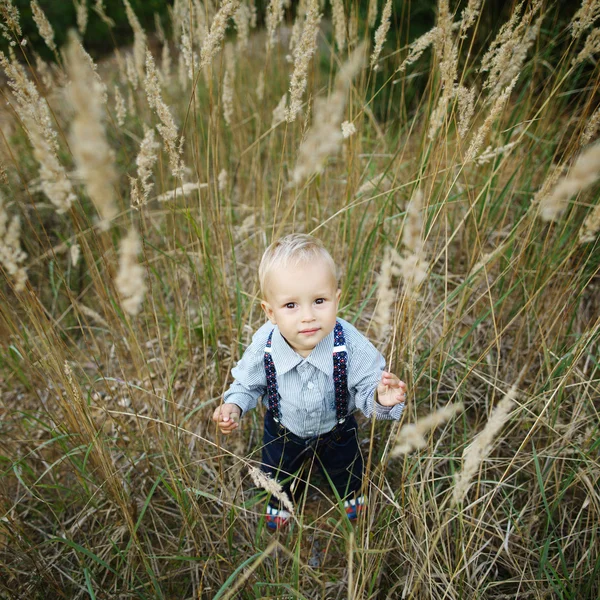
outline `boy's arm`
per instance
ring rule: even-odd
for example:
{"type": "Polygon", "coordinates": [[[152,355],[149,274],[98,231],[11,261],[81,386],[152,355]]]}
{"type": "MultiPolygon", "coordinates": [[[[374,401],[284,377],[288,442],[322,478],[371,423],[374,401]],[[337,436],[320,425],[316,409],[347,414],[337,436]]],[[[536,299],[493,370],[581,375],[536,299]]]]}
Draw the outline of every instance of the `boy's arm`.
{"type": "Polygon", "coordinates": [[[407,387],[393,374],[385,371],[385,359],[369,341],[363,337],[349,355],[348,380],[349,389],[354,392],[355,406],[369,418],[375,410],[376,419],[393,420],[399,420],[404,409],[404,401],[407,387]],[[375,390],[379,391],[377,395],[380,401],[376,399],[375,390]]]}
{"type": "Polygon", "coordinates": [[[258,400],[266,391],[266,375],[264,367],[264,348],[272,325],[266,324],[255,333],[252,341],[235,367],[231,371],[234,381],[224,395],[224,404],[236,404],[240,411],[240,416],[256,407],[258,400]]]}

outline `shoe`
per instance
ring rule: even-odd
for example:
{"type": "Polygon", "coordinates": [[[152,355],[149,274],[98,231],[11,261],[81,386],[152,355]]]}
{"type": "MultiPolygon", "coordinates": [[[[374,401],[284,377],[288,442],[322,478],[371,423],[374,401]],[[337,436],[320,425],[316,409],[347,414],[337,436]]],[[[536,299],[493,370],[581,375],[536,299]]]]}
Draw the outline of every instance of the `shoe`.
{"type": "Polygon", "coordinates": [[[287,511],[274,508],[267,504],[266,515],[266,524],[269,529],[273,530],[277,530],[282,528],[286,526],[290,520],[291,514],[287,511]]]}
{"type": "Polygon", "coordinates": [[[364,513],[366,511],[367,505],[365,496],[362,495],[355,498],[345,501],[344,505],[348,519],[352,522],[355,522],[360,514],[364,513]]]}

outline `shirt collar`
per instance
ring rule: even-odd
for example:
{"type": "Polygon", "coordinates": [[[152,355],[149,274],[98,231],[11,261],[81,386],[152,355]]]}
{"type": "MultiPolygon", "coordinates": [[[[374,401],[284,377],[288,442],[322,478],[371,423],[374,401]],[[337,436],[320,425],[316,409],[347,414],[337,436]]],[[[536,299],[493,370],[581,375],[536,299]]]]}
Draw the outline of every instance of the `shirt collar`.
{"type": "Polygon", "coordinates": [[[277,374],[283,374],[289,371],[305,361],[318,369],[328,376],[333,376],[333,347],[334,335],[333,331],[317,344],[308,357],[304,358],[295,351],[287,342],[280,332],[277,326],[275,326],[272,338],[272,355],[273,361],[277,374]]]}

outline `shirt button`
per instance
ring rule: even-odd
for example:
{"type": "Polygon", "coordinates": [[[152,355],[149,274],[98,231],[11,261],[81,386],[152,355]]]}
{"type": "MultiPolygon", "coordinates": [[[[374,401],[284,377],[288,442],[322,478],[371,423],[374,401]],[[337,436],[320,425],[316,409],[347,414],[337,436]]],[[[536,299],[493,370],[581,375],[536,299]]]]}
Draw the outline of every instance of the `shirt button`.
{"type": "Polygon", "coordinates": [[[313,382],[308,382],[307,385],[308,389],[313,389],[314,387],[314,386],[313,382]]]}

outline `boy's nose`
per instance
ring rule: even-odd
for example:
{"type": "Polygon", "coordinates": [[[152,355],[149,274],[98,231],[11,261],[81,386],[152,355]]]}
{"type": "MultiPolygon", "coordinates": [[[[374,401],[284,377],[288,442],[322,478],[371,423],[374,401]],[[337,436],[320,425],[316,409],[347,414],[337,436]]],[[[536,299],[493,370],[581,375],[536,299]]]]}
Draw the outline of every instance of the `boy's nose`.
{"type": "Polygon", "coordinates": [[[302,321],[305,322],[313,321],[314,320],[314,316],[313,312],[311,308],[306,308],[303,310],[302,317],[302,321]]]}

